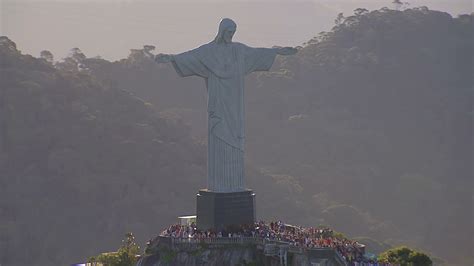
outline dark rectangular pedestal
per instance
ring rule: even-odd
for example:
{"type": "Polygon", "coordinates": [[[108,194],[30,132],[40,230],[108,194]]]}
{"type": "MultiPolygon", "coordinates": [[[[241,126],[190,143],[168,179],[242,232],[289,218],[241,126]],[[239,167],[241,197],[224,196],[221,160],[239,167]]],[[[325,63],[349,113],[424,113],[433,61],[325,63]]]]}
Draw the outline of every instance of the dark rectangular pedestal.
{"type": "Polygon", "coordinates": [[[243,224],[253,224],[256,218],[255,201],[255,193],[251,190],[247,190],[239,192],[218,193],[207,190],[200,190],[197,196],[197,227],[201,230],[206,230],[213,229],[217,231],[234,226],[239,226],[243,224]]]}

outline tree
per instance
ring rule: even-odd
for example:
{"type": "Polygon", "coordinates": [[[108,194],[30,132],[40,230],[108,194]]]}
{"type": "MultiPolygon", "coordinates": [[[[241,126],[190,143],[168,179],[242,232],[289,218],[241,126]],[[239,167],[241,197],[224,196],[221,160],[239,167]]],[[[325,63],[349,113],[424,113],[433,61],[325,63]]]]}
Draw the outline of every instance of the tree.
{"type": "Polygon", "coordinates": [[[46,50],[44,50],[40,52],[40,57],[48,62],[48,63],[53,64],[54,60],[54,56],[53,55],[50,51],[46,50]]]}
{"type": "Polygon", "coordinates": [[[399,10],[409,5],[409,3],[407,2],[403,2],[400,0],[393,0],[392,3],[393,4],[394,4],[395,9],[398,10],[399,10]]]}
{"type": "Polygon", "coordinates": [[[140,254],[140,248],[136,242],[133,233],[129,232],[125,234],[125,239],[122,240],[122,245],[117,252],[102,253],[96,257],[90,257],[87,261],[91,263],[94,262],[99,262],[105,265],[110,266],[132,266],[136,265],[137,261],[137,257],[136,256],[140,254]]]}
{"type": "Polygon", "coordinates": [[[143,48],[144,51],[148,53],[153,52],[151,51],[155,50],[156,47],[152,45],[144,45],[143,48]]]}
{"type": "Polygon", "coordinates": [[[57,62],[55,65],[56,68],[61,70],[74,72],[81,71],[87,71],[88,69],[87,65],[83,62],[87,59],[86,57],[79,48],[75,47],[77,48],[72,48],[69,53],[68,57],[64,58],[62,62],[57,62]]]}
{"type": "Polygon", "coordinates": [[[155,50],[155,46],[151,45],[144,45],[143,48],[143,52],[144,56],[148,58],[149,59],[154,59],[154,55],[152,53],[153,50],[155,50]]]}
{"type": "Polygon", "coordinates": [[[428,265],[432,265],[433,263],[431,259],[425,254],[420,252],[414,252],[412,253],[411,253],[409,258],[410,262],[414,265],[421,265],[419,266],[428,265]]]}
{"type": "Polygon", "coordinates": [[[74,59],[75,61],[79,63],[85,59],[86,59],[86,57],[84,53],[78,48],[72,48],[70,51],[70,57],[74,59]]]}
{"type": "Polygon", "coordinates": [[[433,263],[429,256],[423,253],[409,248],[405,246],[399,246],[401,247],[396,247],[385,251],[378,256],[378,261],[382,263],[387,263],[398,264],[402,266],[409,266],[413,265],[420,266],[431,266],[433,263]]]}
{"type": "Polygon", "coordinates": [[[135,255],[139,254],[140,248],[136,242],[135,243],[135,238],[132,232],[129,232],[125,234],[126,239],[122,240],[122,242],[123,244],[121,248],[130,254],[135,254],[135,255]]]}
{"type": "Polygon", "coordinates": [[[0,36],[0,46],[5,48],[13,52],[17,52],[17,48],[16,43],[11,40],[6,36],[0,36]]]}
{"type": "Polygon", "coordinates": [[[369,11],[367,9],[363,8],[358,8],[354,10],[354,14],[357,16],[361,16],[367,14],[369,11]]]}
{"type": "Polygon", "coordinates": [[[338,26],[342,24],[343,23],[345,18],[343,13],[339,13],[336,18],[334,22],[335,22],[336,26],[338,26]]]}

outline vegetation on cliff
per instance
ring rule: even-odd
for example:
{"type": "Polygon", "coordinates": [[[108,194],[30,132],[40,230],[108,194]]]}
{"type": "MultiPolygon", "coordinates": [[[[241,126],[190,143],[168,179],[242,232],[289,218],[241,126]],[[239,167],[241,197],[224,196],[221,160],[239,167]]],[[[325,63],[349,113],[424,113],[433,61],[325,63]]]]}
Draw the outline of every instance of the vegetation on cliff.
{"type": "Polygon", "coordinates": [[[101,263],[108,266],[132,266],[136,265],[138,258],[137,256],[140,255],[140,248],[136,242],[133,233],[130,232],[125,234],[125,239],[122,240],[122,246],[115,252],[103,253],[95,257],[88,258],[87,262],[92,263],[96,262],[97,263],[101,263]]]}
{"type": "Polygon", "coordinates": [[[378,261],[384,263],[389,263],[404,266],[414,265],[419,266],[429,266],[433,264],[432,260],[427,255],[423,253],[409,248],[405,246],[400,247],[392,248],[378,255],[378,261]]]}

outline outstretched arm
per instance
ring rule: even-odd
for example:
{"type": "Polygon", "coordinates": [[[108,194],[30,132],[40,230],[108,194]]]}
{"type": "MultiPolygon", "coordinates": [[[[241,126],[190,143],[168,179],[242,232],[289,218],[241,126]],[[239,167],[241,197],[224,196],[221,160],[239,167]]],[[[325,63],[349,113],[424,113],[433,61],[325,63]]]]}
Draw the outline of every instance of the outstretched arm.
{"type": "Polygon", "coordinates": [[[287,47],[282,47],[274,46],[271,48],[254,48],[243,45],[244,61],[244,68],[246,74],[256,71],[269,71],[274,61],[276,55],[292,55],[297,52],[297,48],[287,47]]]}
{"type": "Polygon", "coordinates": [[[198,58],[196,55],[196,49],[182,53],[174,55],[170,54],[159,54],[155,56],[155,62],[159,63],[159,64],[171,62],[174,68],[179,75],[183,77],[196,75],[205,78],[209,77],[209,70],[205,66],[198,58]]]}

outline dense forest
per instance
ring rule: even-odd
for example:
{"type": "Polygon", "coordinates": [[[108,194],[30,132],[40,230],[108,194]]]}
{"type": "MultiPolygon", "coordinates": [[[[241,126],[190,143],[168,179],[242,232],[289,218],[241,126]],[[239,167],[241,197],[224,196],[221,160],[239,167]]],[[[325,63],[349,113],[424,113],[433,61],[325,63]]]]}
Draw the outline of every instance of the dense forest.
{"type": "MultiPolygon", "coordinates": [[[[422,7],[402,10],[383,9],[372,11],[357,8],[352,15],[339,14],[332,31],[324,32],[300,46],[297,56],[277,58],[272,71],[249,75],[246,86],[247,130],[246,156],[246,182],[257,194],[257,215],[259,219],[284,221],[305,226],[325,224],[367,244],[371,252],[378,253],[392,246],[404,244],[421,249],[451,265],[473,265],[472,220],[472,174],[473,14],[453,18],[449,14],[422,7]]],[[[4,35],[0,40],[0,241],[0,265],[59,265],[71,263],[114,248],[125,232],[132,231],[140,244],[155,235],[181,215],[195,213],[195,192],[206,185],[206,98],[204,82],[197,78],[179,78],[171,66],[153,63],[153,53],[165,52],[151,45],[132,50],[128,58],[113,62],[84,55],[79,48],[72,49],[70,56],[57,62],[46,49],[38,58],[22,54],[13,41],[4,35]]]]}

